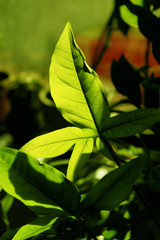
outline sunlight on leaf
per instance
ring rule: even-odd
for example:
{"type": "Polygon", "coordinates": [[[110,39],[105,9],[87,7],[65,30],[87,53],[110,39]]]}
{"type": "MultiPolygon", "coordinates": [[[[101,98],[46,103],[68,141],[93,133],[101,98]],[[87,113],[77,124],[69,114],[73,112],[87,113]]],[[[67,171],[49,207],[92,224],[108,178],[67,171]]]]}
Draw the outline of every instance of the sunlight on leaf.
{"type": "Polygon", "coordinates": [[[0,147],[0,184],[5,191],[22,202],[26,205],[33,211],[41,215],[55,213],[55,216],[63,214],[67,211],[78,216],[79,212],[79,208],[80,198],[79,193],[76,187],[69,181],[65,177],[63,173],[52,167],[46,164],[39,164],[38,160],[16,150],[0,147]]]}
{"type": "Polygon", "coordinates": [[[55,157],[61,155],[66,152],[75,144],[80,140],[84,140],[90,137],[94,137],[97,136],[97,132],[93,130],[89,129],[82,129],[74,127],[67,127],[62,129],[61,129],[42,135],[37,137],[33,139],[23,146],[20,150],[26,153],[31,155],[31,156],[39,158],[39,157],[46,158],[55,157]]]}
{"type": "Polygon", "coordinates": [[[85,58],[82,52],[77,45],[75,41],[73,33],[71,27],[68,22],[57,44],[54,52],[52,58],[50,69],[50,84],[51,94],[57,107],[62,114],[65,119],[76,126],[90,128],[96,130],[103,130],[109,117],[109,108],[107,100],[104,94],[103,86],[102,85],[97,74],[87,65],[85,58]]]}
{"type": "Polygon", "coordinates": [[[34,220],[28,224],[25,225],[21,227],[13,238],[12,240],[24,240],[30,238],[39,234],[45,231],[50,229],[54,223],[58,218],[54,218],[51,214],[51,217],[50,215],[48,216],[44,216],[34,220]]]}
{"type": "Polygon", "coordinates": [[[138,16],[137,16],[130,11],[127,7],[126,5],[122,5],[121,7],[120,5],[120,13],[121,17],[125,23],[126,23],[132,27],[138,28],[138,16]]]}
{"type": "Polygon", "coordinates": [[[87,139],[86,139],[78,141],[75,146],[70,159],[67,171],[67,178],[71,181],[73,181],[75,178],[77,174],[82,168],[85,164],[86,162],[89,158],[91,153],[92,153],[93,147],[93,139],[91,138],[87,139]]]}
{"type": "MultiPolygon", "coordinates": [[[[121,17],[125,23],[126,23],[132,27],[134,27],[138,28],[138,16],[131,12],[126,5],[122,5],[121,7],[120,5],[120,13],[121,17]]],[[[143,0],[131,0],[132,3],[139,6],[143,6],[143,0]]]]}
{"type": "Polygon", "coordinates": [[[10,209],[13,203],[13,199],[14,200],[12,196],[8,194],[1,200],[1,207],[3,218],[4,223],[6,224],[6,228],[8,229],[10,224],[9,221],[8,216],[8,212],[10,209]]]}

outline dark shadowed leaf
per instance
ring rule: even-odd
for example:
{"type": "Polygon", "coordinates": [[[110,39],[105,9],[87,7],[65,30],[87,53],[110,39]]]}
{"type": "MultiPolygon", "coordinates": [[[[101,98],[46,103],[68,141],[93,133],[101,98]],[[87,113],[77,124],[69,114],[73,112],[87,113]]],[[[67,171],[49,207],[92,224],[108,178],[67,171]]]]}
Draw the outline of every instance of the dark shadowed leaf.
{"type": "Polygon", "coordinates": [[[8,74],[4,72],[0,72],[0,80],[4,80],[4,79],[8,78],[8,74]]]}
{"type": "Polygon", "coordinates": [[[142,132],[146,129],[151,127],[156,123],[160,121],[160,110],[158,109],[141,109],[139,110],[135,110],[133,111],[120,114],[111,118],[110,117],[110,122],[106,130],[103,134],[107,137],[111,138],[115,138],[131,136],[136,135],[134,134],[142,132]]]}
{"type": "Polygon", "coordinates": [[[83,210],[84,214],[87,210],[104,210],[102,209],[108,210],[112,210],[116,207],[123,201],[124,201],[130,192],[132,188],[134,182],[140,174],[144,166],[145,160],[142,158],[138,158],[133,160],[110,172],[101,179],[92,189],[87,195],[85,199],[82,202],[83,210]]]}
{"type": "Polygon", "coordinates": [[[0,235],[0,240],[11,240],[19,229],[19,228],[15,229],[7,230],[1,237],[0,235]]]}
{"type": "Polygon", "coordinates": [[[145,88],[144,94],[144,98],[145,102],[144,100],[145,106],[147,108],[159,108],[159,90],[156,90],[145,88]]]}
{"type": "Polygon", "coordinates": [[[134,69],[125,58],[123,55],[119,60],[119,61],[114,60],[112,63],[111,70],[111,77],[114,84],[117,90],[122,94],[128,97],[129,101],[139,107],[141,103],[141,95],[139,83],[141,79],[141,78],[138,72],[134,70],[134,69]]]}
{"type": "Polygon", "coordinates": [[[154,5],[154,9],[160,8],[160,1],[158,0],[144,0],[144,6],[148,9],[150,9],[151,4],[153,7],[154,5]]]}
{"type": "Polygon", "coordinates": [[[138,22],[139,28],[143,35],[149,40],[153,42],[154,41],[159,41],[160,39],[160,19],[151,13],[150,11],[144,8],[139,12],[138,17],[138,22]]]}
{"type": "Polygon", "coordinates": [[[73,215],[79,215],[79,207],[80,197],[79,193],[74,185],[68,180],[65,177],[61,172],[54,168],[46,164],[40,164],[38,160],[23,153],[9,148],[4,148],[0,147],[0,184],[4,190],[14,197],[20,200],[32,210],[36,213],[43,215],[52,213],[56,215],[55,216],[63,214],[63,209],[73,215]]]}

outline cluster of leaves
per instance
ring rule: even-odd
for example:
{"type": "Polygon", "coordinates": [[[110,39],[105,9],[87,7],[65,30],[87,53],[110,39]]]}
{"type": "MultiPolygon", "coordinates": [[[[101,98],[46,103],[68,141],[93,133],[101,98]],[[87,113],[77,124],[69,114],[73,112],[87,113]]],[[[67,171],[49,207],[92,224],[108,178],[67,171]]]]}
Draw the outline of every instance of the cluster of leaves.
{"type": "MultiPolygon", "coordinates": [[[[113,62],[111,71],[114,84],[121,93],[127,96],[129,101],[136,106],[137,110],[121,113],[111,118],[110,113],[113,109],[109,105],[102,85],[96,72],[87,65],[84,55],[76,44],[71,26],[68,22],[54,50],[50,68],[50,91],[57,108],[65,119],[69,122],[70,126],[36,137],[22,147],[20,151],[9,148],[0,147],[0,185],[7,194],[2,201],[1,206],[5,223],[8,224],[7,213],[13,201],[13,197],[19,200],[31,210],[37,216],[32,221],[16,229],[6,231],[0,239],[4,240],[11,239],[15,240],[32,239],[114,239],[122,240],[135,239],[160,239],[159,224],[156,214],[157,206],[152,210],[144,199],[148,199],[145,188],[150,188],[158,197],[159,165],[158,160],[160,152],[150,151],[144,143],[143,131],[150,128],[157,134],[160,128],[156,125],[160,120],[160,110],[156,108],[141,108],[141,99],[140,84],[148,87],[159,89],[158,79],[151,76],[150,81],[146,83],[146,79],[141,76],[141,70],[134,69],[122,55],[118,62],[113,62]],[[58,157],[63,158],[68,151],[70,154],[65,174],[55,167],[55,161],[58,157]],[[146,235],[137,233],[135,226],[137,222],[141,224],[147,221],[149,230],[146,235]],[[110,167],[99,179],[94,177],[97,170],[104,170],[110,162],[110,167]],[[133,137],[136,144],[131,143],[127,140],[133,137]],[[147,178],[149,184],[144,185],[143,178],[147,178]],[[155,165],[151,172],[151,164],[155,165]],[[151,182],[154,183],[155,189],[153,189],[151,182]],[[137,148],[137,141],[141,143],[137,148]]],[[[140,22],[143,10],[149,14],[148,4],[144,2],[145,8],[133,4],[134,1],[125,1],[125,7],[137,14],[140,22]]],[[[154,43],[155,38],[150,39],[154,43]]],[[[156,9],[159,5],[154,5],[156,9]]],[[[127,15],[121,13],[124,17],[127,15]]],[[[143,224],[142,228],[147,226],[143,224]]]]}

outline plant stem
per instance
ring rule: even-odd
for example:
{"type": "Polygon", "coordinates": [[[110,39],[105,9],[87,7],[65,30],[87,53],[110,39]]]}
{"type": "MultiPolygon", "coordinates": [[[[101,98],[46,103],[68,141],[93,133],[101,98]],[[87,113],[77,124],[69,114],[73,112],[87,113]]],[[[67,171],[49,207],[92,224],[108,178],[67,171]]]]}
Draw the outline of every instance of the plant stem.
{"type": "Polygon", "coordinates": [[[97,45],[93,59],[94,63],[93,61],[92,67],[95,71],[96,70],[105,52],[108,47],[108,44],[112,30],[112,24],[114,17],[115,13],[114,10],[111,16],[102,33],[98,41],[97,45]],[[97,58],[97,53],[99,49],[98,49],[101,44],[101,42],[103,38],[103,36],[107,35],[106,36],[106,39],[104,44],[97,58]]]}

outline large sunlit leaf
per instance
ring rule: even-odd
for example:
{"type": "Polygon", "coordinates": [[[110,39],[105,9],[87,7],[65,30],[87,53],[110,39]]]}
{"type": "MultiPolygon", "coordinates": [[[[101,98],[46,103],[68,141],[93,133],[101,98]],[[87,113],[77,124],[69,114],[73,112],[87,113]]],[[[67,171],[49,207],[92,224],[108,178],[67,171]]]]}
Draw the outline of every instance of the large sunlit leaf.
{"type": "Polygon", "coordinates": [[[38,160],[23,153],[9,148],[4,148],[0,147],[0,184],[5,191],[22,202],[35,212],[42,215],[47,214],[53,213],[56,215],[63,214],[63,210],[67,211],[71,214],[78,215],[79,213],[79,193],[76,188],[69,180],[65,178],[64,174],[52,167],[46,164],[40,164],[38,160]]]}
{"type": "Polygon", "coordinates": [[[133,160],[110,172],[101,179],[91,190],[83,201],[82,204],[84,209],[84,213],[88,210],[112,210],[116,207],[123,201],[124,201],[130,192],[132,188],[134,182],[140,174],[144,166],[145,160],[142,158],[138,158],[133,160]]]}
{"type": "Polygon", "coordinates": [[[156,123],[160,121],[160,110],[158,109],[139,109],[141,110],[136,110],[129,112],[125,112],[127,113],[120,114],[111,118],[106,130],[103,134],[106,136],[104,137],[114,138],[125,137],[135,135],[136,133],[140,133],[144,131],[146,129],[151,127],[156,123]]]}
{"type": "Polygon", "coordinates": [[[103,88],[98,76],[87,64],[84,56],[82,52],[77,45],[75,41],[73,33],[71,27],[68,22],[57,44],[54,52],[52,58],[50,69],[50,84],[51,94],[57,107],[60,111],[65,119],[71,123],[79,127],[85,127],[90,128],[95,130],[99,129],[100,131],[103,130],[109,117],[109,108],[107,100],[104,94],[103,88]]]}
{"type": "Polygon", "coordinates": [[[83,140],[90,137],[95,137],[98,133],[90,129],[82,129],[74,127],[67,127],[62,129],[61,129],[42,135],[35,138],[30,141],[21,148],[21,152],[22,151],[34,157],[39,157],[46,158],[55,157],[60,155],[66,152],[75,144],[80,140],[83,140]]]}
{"type": "Polygon", "coordinates": [[[77,142],[72,153],[71,158],[70,158],[68,167],[67,172],[67,178],[71,181],[73,181],[77,175],[78,173],[82,168],[85,164],[86,162],[89,158],[91,153],[92,153],[93,147],[93,139],[91,138],[87,139],[84,139],[77,142]]]}
{"type": "Polygon", "coordinates": [[[30,238],[39,234],[47,230],[49,230],[57,219],[51,215],[47,216],[43,216],[39,218],[34,220],[28,224],[25,225],[21,227],[13,238],[12,240],[24,240],[30,238]]]}

